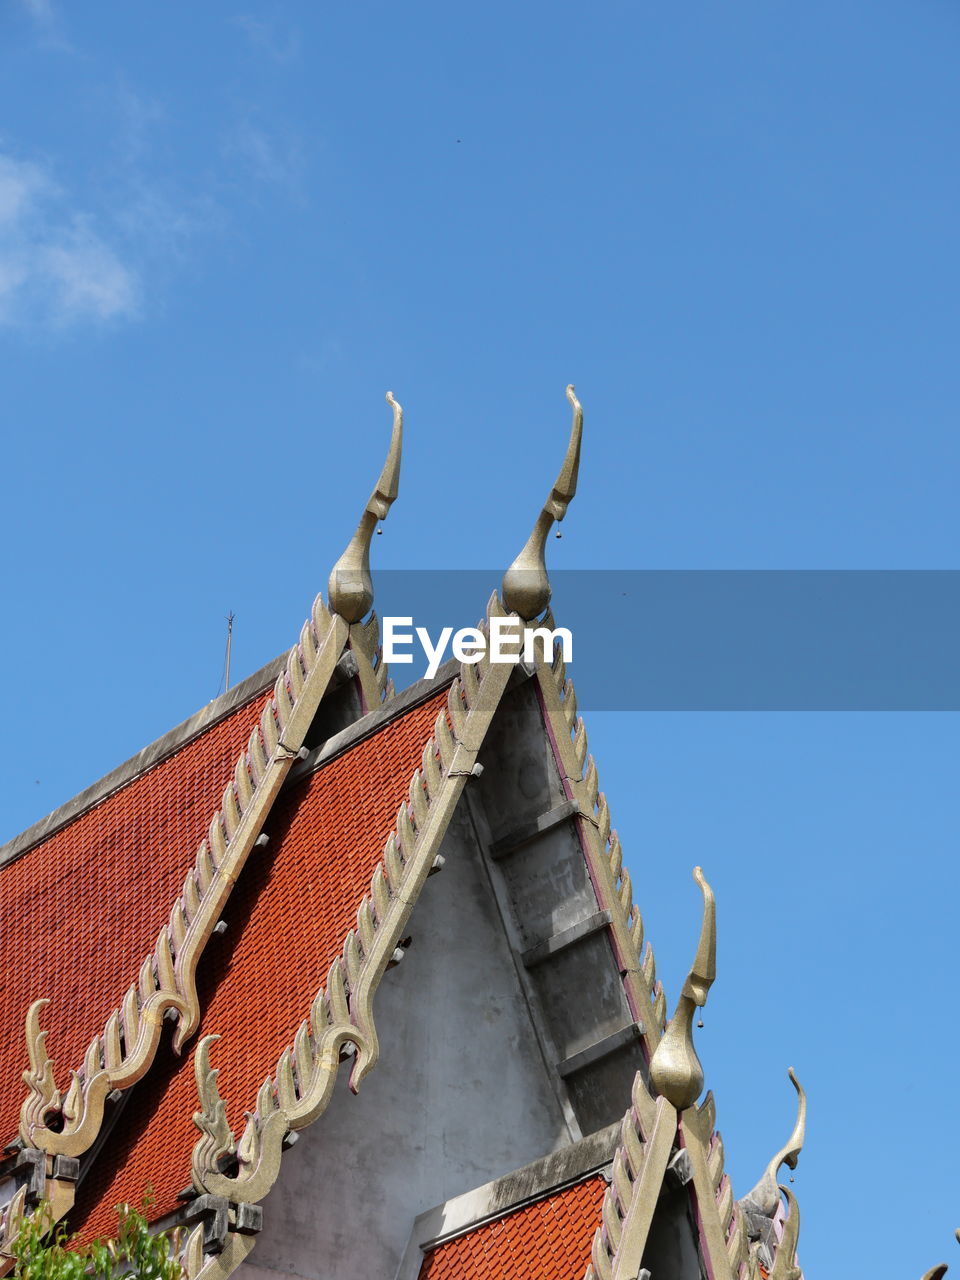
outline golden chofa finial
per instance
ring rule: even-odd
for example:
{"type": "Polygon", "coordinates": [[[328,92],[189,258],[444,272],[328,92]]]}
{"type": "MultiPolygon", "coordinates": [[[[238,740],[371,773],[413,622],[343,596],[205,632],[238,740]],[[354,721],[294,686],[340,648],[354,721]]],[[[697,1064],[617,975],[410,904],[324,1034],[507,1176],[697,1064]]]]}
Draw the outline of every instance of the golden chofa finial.
{"type": "Polygon", "coordinates": [[[795,1169],[804,1143],[806,1114],[806,1095],[791,1066],[787,1072],[798,1096],[796,1122],[786,1143],[770,1161],[763,1175],[754,1188],[738,1202],[740,1207],[748,1212],[761,1214],[772,1219],[780,1202],[777,1174],[781,1165],[785,1164],[791,1169],[795,1169]]]}
{"type": "Polygon", "coordinates": [[[328,584],[329,608],[350,624],[358,622],[371,610],[374,594],[370,566],[370,549],[373,534],[378,522],[386,518],[390,507],[398,494],[401,461],[403,410],[389,391],[385,397],[393,410],[393,428],[387,457],[378,482],[367,503],[356,531],[346,549],[332,569],[328,584]]]}
{"type": "Polygon", "coordinates": [[[502,585],[502,597],[505,608],[527,621],[539,616],[546,608],[552,596],[545,560],[546,539],[554,522],[562,521],[576,492],[582,435],[583,413],[572,384],[566,387],[566,396],[573,409],[573,419],[567,451],[561,470],[523,549],[505,573],[502,585]]]}
{"type": "Polygon", "coordinates": [[[650,1066],[650,1081],[656,1091],[680,1111],[694,1104],[705,1083],[703,1070],[693,1045],[692,1022],[694,1009],[705,1005],[708,993],[716,975],[716,912],[713,892],[703,875],[700,867],[695,867],[693,875],[703,894],[703,922],[695,960],[682,989],[675,1012],[651,1059],[650,1066]]]}

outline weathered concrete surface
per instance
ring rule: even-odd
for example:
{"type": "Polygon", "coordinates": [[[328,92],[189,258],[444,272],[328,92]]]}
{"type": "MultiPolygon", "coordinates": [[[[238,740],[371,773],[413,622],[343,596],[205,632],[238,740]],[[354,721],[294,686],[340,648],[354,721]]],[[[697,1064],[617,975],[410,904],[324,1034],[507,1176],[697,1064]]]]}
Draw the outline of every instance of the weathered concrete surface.
{"type": "Polygon", "coordinates": [[[570,1140],[544,1061],[463,802],[443,846],[446,868],[428,881],[411,920],[412,945],[402,963],[385,977],[375,1004],[382,1056],[356,1098],[348,1093],[344,1070],[328,1111],[285,1155],[279,1182],[264,1203],[264,1228],[251,1261],[243,1267],[247,1280],[273,1271],[314,1280],[394,1280],[416,1215],[568,1144],[570,1140]]]}
{"type": "Polygon", "coordinates": [[[558,1093],[583,1134],[588,1134],[621,1116],[630,1097],[630,1086],[635,1072],[647,1067],[606,925],[586,863],[578,828],[578,806],[569,804],[532,680],[508,690],[481,753],[484,772],[472,794],[478,803],[478,832],[487,852],[492,881],[509,920],[508,930],[520,955],[524,985],[552,1067],[561,1077],[558,1093]]]}

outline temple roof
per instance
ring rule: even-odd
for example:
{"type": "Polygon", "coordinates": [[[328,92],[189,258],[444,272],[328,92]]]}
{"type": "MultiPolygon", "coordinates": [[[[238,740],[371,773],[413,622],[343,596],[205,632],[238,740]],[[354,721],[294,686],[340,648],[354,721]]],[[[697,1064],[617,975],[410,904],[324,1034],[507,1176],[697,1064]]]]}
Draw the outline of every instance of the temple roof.
{"type": "Polygon", "coordinates": [[[52,1002],[48,1049],[59,1067],[79,1067],[90,1040],[118,1004],[175,901],[237,757],[265,702],[262,688],[192,735],[185,733],[153,766],[132,775],[35,844],[13,843],[13,858],[0,866],[0,969],[5,977],[0,992],[0,1019],[7,1032],[0,1043],[0,1136],[7,1142],[16,1136],[24,1090],[21,1074],[25,1065],[24,1015],[31,1002],[42,994],[52,1002]]]}
{"type": "Polygon", "coordinates": [[[606,1188],[606,1180],[600,1175],[595,1174],[581,1181],[545,1196],[437,1246],[425,1254],[418,1280],[508,1280],[570,1280],[582,1277],[590,1260],[591,1245],[606,1188]]]}
{"type": "MultiPolygon", "coordinates": [[[[203,1010],[199,1036],[221,1035],[216,1058],[230,1126],[243,1129],[244,1109],[252,1105],[264,1076],[271,1072],[342,948],[358,909],[447,693],[442,689],[379,727],[375,732],[292,783],[275,806],[265,830],[271,839],[247,866],[225,910],[227,930],[210,941],[199,975],[203,1010]]],[[[70,1223],[85,1239],[108,1232],[115,1219],[112,1206],[121,1202],[139,1203],[149,1186],[154,1194],[151,1217],[161,1218],[178,1208],[178,1193],[191,1182],[190,1159],[198,1134],[192,1118],[197,1102],[195,1059],[199,1037],[183,1059],[169,1051],[132,1095],[118,1126],[118,1133],[80,1188],[70,1223]]]]}
{"type": "MultiPolygon", "coordinates": [[[[22,1218],[45,1197],[83,1240],[111,1231],[114,1205],[151,1196],[150,1221],[194,1224],[183,1250],[188,1280],[225,1280],[250,1253],[286,1148],[326,1111],[343,1061],[354,1091],[381,1056],[372,1003],[384,971],[403,957],[404,932],[470,780],[481,779],[465,807],[486,881],[484,909],[499,919],[567,1140],[613,1137],[603,1127],[627,1103],[608,1179],[587,1165],[453,1232],[427,1240],[411,1256],[422,1280],[617,1278],[638,1272],[665,1188],[682,1188],[691,1246],[715,1276],[759,1277],[772,1260],[774,1280],[795,1280],[796,1209],[785,1218],[775,1180],[781,1162],[796,1163],[803,1120],[741,1208],[733,1201],[710,1096],[694,1106],[705,1081],[692,1039],[692,1018],[715,978],[715,903],[702,873],[703,923],[695,959],[670,1023],[653,959],[559,646],[542,645],[533,660],[456,662],[396,698],[380,659],[369,569],[370,536],[396,496],[402,418],[391,396],[394,424],[387,464],[330,583],[331,608],[320,597],[287,655],[0,852],[3,1048],[0,1052],[0,1131],[12,1139],[0,1178],[9,1194],[0,1223],[0,1272],[22,1218]]],[[[574,416],[567,456],[526,546],[489,602],[480,633],[509,611],[525,626],[552,627],[544,540],[575,494],[583,412],[569,387],[574,416]]]]}

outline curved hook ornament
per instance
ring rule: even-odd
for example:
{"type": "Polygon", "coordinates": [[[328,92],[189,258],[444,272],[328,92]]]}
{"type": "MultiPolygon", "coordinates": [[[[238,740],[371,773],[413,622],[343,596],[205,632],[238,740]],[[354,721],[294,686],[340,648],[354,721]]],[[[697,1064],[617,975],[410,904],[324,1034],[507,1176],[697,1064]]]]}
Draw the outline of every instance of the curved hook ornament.
{"type": "MultiPolygon", "coordinates": [[[[921,1280],[942,1280],[948,1269],[948,1264],[943,1263],[935,1266],[925,1272],[921,1280]]],[[[956,1240],[960,1243],[960,1228],[955,1233],[956,1240]]]]}
{"type": "Polygon", "coordinates": [[[44,1125],[49,1114],[56,1111],[63,1101],[55,1082],[52,1063],[45,1046],[47,1031],[40,1028],[40,1011],[52,1002],[44,996],[33,1001],[27,1011],[25,1023],[27,1048],[30,1067],[23,1074],[23,1079],[29,1090],[29,1094],[23,1105],[23,1115],[27,1123],[37,1127],[44,1125]]]}
{"type": "Polygon", "coordinates": [[[328,583],[328,598],[330,609],[349,623],[359,622],[370,610],[374,596],[370,565],[370,551],[373,534],[379,521],[385,519],[398,494],[402,447],[403,409],[388,391],[385,398],[393,410],[393,427],[387,457],[378,482],[367,503],[353,537],[331,571],[328,583]]]}
{"type": "Polygon", "coordinates": [[[699,942],[694,962],[685,982],[674,1014],[650,1061],[650,1080],[656,1091],[680,1111],[695,1103],[703,1087],[704,1073],[693,1044],[692,1023],[694,1010],[705,1005],[709,990],[716,976],[716,912],[714,895],[699,866],[694,869],[693,875],[703,894],[703,917],[699,942]]]}
{"type": "Polygon", "coordinates": [[[787,1215],[784,1222],[783,1231],[769,1276],[769,1280],[802,1280],[802,1271],[795,1261],[800,1228],[800,1217],[798,1204],[792,1192],[786,1186],[779,1186],[787,1201],[787,1215]]]}
{"type": "Polygon", "coordinates": [[[797,1115],[794,1127],[788,1140],[771,1160],[761,1178],[752,1190],[738,1202],[746,1212],[758,1213],[772,1219],[780,1202],[777,1174],[781,1165],[785,1164],[791,1169],[795,1169],[804,1143],[806,1114],[806,1094],[791,1066],[787,1072],[798,1096],[797,1115]]]}
{"type": "Polygon", "coordinates": [[[571,432],[563,465],[524,547],[505,573],[502,584],[502,601],[508,612],[517,613],[525,622],[537,617],[546,609],[551,597],[551,588],[545,562],[546,540],[554,523],[562,521],[576,492],[582,439],[583,411],[571,383],[566,389],[566,396],[573,409],[571,432]]]}

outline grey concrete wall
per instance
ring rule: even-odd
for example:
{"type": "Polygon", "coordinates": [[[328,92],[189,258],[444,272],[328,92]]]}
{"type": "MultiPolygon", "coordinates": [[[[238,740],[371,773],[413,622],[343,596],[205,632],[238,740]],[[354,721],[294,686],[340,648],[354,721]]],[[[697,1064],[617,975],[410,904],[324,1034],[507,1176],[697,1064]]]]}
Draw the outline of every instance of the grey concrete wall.
{"type": "Polygon", "coordinates": [[[684,1187],[661,1194],[652,1221],[641,1265],[648,1271],[652,1280],[707,1280],[707,1273],[700,1256],[689,1188],[684,1187]]]}
{"type": "Polygon", "coordinates": [[[277,1272],[317,1280],[394,1280],[417,1214],[568,1144],[571,1139],[547,1070],[463,800],[443,846],[445,869],[428,881],[410,922],[412,944],[400,966],[386,974],[375,1002],[382,1058],[354,1098],[347,1089],[345,1068],[327,1113],[286,1153],[279,1181],[264,1203],[264,1227],[250,1261],[242,1269],[247,1280],[277,1272]]]}
{"type": "Polygon", "coordinates": [[[586,1135],[620,1118],[629,1103],[632,1080],[637,1070],[647,1071],[641,1042],[625,995],[622,978],[587,867],[575,817],[571,813],[552,747],[545,731],[533,680],[515,684],[505,696],[480,754],[485,771],[470,794],[481,842],[487,851],[491,877],[511,924],[514,948],[526,972],[525,983],[569,1112],[586,1135]],[[595,932],[580,935],[593,921],[595,932]]]}

